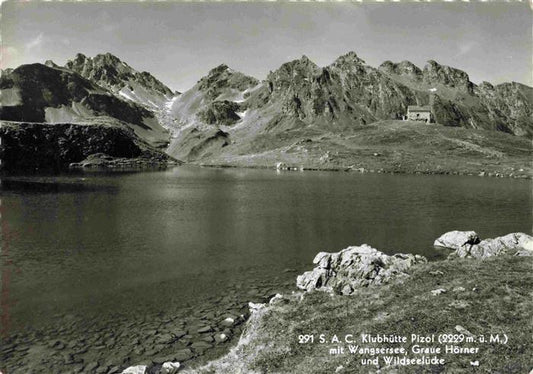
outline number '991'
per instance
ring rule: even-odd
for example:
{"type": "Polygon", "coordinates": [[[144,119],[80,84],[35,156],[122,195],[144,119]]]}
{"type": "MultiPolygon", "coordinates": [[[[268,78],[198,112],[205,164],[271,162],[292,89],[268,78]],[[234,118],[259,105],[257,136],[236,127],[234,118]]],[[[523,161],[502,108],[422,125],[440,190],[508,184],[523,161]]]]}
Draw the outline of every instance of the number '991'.
{"type": "Polygon", "coordinates": [[[298,341],[300,344],[313,343],[314,341],[314,336],[312,335],[299,335],[298,337],[298,341]]]}

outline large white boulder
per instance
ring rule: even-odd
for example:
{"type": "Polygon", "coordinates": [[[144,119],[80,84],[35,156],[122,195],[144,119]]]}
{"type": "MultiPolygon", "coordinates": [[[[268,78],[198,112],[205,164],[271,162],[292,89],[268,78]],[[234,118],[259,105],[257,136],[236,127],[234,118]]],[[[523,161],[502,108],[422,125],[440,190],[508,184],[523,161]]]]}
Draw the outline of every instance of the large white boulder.
{"type": "Polygon", "coordinates": [[[485,239],[476,244],[469,246],[464,246],[457,249],[451,256],[454,257],[462,257],[483,258],[500,255],[507,254],[522,256],[533,256],[533,237],[523,233],[513,233],[503,236],[490,239],[485,239]]]}
{"type": "Polygon", "coordinates": [[[165,362],[164,364],[163,362],[161,369],[159,370],[159,374],[177,374],[180,368],[180,363],[178,362],[165,362]]]}
{"type": "Polygon", "coordinates": [[[447,249],[458,250],[466,246],[470,246],[481,242],[477,233],[473,231],[450,231],[440,236],[439,238],[435,240],[434,245],[436,247],[449,248],[447,249]]]}
{"type": "Polygon", "coordinates": [[[135,366],[133,366],[126,368],[123,372],[122,370],[122,374],[147,374],[148,372],[147,366],[145,365],[139,365],[135,366]]]}

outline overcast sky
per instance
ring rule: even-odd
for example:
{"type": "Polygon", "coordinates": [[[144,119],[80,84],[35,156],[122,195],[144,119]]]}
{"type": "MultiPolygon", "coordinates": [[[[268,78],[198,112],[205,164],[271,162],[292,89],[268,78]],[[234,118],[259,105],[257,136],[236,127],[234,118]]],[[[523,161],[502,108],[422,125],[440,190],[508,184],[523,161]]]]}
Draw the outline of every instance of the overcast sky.
{"type": "Polygon", "coordinates": [[[532,14],[527,1],[520,3],[405,3],[401,4],[319,3],[123,3],[99,3],[31,2],[9,1],[2,4],[1,34],[2,38],[2,68],[15,67],[21,64],[51,60],[62,65],[78,52],[93,56],[99,53],[111,52],[138,70],[149,71],[173,89],[185,91],[212,68],[222,63],[260,79],[285,62],[306,55],[320,66],[328,65],[345,52],[354,51],[369,64],[376,67],[386,60],[398,61],[409,60],[422,68],[429,59],[465,70],[474,83],[516,81],[532,86],[532,14]]]}

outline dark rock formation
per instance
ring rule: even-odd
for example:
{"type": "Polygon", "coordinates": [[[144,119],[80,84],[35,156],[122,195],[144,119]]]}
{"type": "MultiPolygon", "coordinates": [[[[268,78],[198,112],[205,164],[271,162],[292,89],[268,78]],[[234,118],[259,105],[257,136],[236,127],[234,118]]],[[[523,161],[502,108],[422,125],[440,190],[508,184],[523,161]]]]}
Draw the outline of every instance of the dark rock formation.
{"type": "Polygon", "coordinates": [[[223,101],[215,101],[208,104],[206,108],[202,110],[198,113],[198,117],[203,121],[208,124],[213,125],[225,125],[227,126],[235,124],[241,118],[235,113],[239,110],[239,106],[237,103],[225,100],[223,101]]]}
{"type": "MultiPolygon", "coordinates": [[[[0,135],[2,139],[0,150],[0,157],[2,161],[2,169],[11,172],[17,172],[37,170],[49,170],[60,171],[68,168],[71,163],[77,163],[94,154],[104,154],[109,157],[127,159],[137,158],[146,160],[148,162],[164,164],[172,159],[165,154],[153,148],[136,136],[134,132],[126,126],[106,123],[76,124],[65,123],[61,124],[21,123],[2,122],[0,129],[0,135]]],[[[92,156],[93,160],[100,158],[101,163],[112,160],[101,157],[92,156]]]]}

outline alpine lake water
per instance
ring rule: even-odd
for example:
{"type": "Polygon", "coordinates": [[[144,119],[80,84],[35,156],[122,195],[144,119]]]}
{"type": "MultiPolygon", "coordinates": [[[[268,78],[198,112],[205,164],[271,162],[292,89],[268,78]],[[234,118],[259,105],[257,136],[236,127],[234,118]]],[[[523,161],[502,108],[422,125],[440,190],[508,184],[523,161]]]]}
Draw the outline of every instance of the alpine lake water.
{"type": "Polygon", "coordinates": [[[319,251],[336,252],[348,246],[366,243],[388,254],[400,252],[421,254],[432,260],[446,257],[447,252],[433,248],[433,241],[443,233],[452,230],[475,230],[483,239],[513,232],[530,232],[532,225],[532,181],[462,176],[430,176],[367,174],[335,172],[278,172],[274,170],[178,167],[161,171],[137,172],[86,172],[51,176],[3,178],[1,191],[2,276],[0,369],[8,373],[117,373],[129,365],[173,360],[199,362],[221,354],[237,339],[243,327],[248,301],[263,302],[276,293],[294,291],[296,275],[312,268],[312,260],[319,251]]]}

